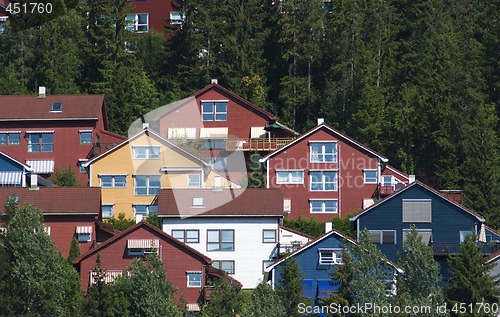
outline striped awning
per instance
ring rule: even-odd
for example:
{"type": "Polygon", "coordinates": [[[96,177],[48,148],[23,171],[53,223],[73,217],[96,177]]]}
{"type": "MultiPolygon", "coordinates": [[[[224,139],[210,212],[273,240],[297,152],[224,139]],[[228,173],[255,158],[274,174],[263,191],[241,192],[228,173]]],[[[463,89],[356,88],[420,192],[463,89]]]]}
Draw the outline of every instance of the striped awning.
{"type": "Polygon", "coordinates": [[[196,128],[169,128],[168,131],[168,137],[169,139],[176,138],[180,138],[195,139],[196,135],[196,128]]]}
{"type": "Polygon", "coordinates": [[[187,311],[200,311],[200,308],[198,304],[197,303],[191,304],[188,303],[187,306],[187,311]]]}
{"type": "Polygon", "coordinates": [[[33,170],[34,173],[41,174],[46,174],[53,173],[54,171],[54,167],[55,161],[53,160],[26,160],[26,164],[30,166],[33,170]]]}
{"type": "Polygon", "coordinates": [[[26,131],[27,134],[42,134],[44,133],[51,134],[55,132],[55,130],[37,130],[33,131],[26,131]]]}
{"type": "Polygon", "coordinates": [[[159,239],[131,239],[127,240],[127,247],[130,249],[144,249],[155,248],[159,248],[159,239]]]}
{"type": "MultiPolygon", "coordinates": [[[[105,275],[104,280],[105,283],[109,283],[113,282],[116,278],[117,277],[122,275],[122,271],[112,270],[107,270],[105,275]]],[[[93,271],[90,271],[90,284],[96,284],[97,282],[97,273],[93,271]]]]}
{"type": "Polygon", "coordinates": [[[0,184],[3,185],[17,185],[21,183],[22,177],[22,172],[0,172],[0,184]]]}
{"type": "Polygon", "coordinates": [[[266,130],[265,132],[264,127],[251,127],[251,138],[265,138],[267,135],[266,130]]]}
{"type": "Polygon", "coordinates": [[[79,234],[92,234],[92,226],[77,226],[76,229],[76,233],[79,234]]]}
{"type": "Polygon", "coordinates": [[[228,134],[228,128],[226,127],[221,127],[217,128],[201,128],[200,133],[200,138],[220,138],[224,139],[227,138],[228,134]]]}

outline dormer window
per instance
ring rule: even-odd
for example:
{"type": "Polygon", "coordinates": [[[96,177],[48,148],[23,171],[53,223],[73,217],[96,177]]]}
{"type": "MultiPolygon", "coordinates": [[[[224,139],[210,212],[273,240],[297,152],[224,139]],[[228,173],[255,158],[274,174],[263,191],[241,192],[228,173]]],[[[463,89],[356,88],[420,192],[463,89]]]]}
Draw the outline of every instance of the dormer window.
{"type": "Polygon", "coordinates": [[[62,112],[63,103],[61,102],[54,102],[53,104],[52,102],[51,112],[62,112]]]}

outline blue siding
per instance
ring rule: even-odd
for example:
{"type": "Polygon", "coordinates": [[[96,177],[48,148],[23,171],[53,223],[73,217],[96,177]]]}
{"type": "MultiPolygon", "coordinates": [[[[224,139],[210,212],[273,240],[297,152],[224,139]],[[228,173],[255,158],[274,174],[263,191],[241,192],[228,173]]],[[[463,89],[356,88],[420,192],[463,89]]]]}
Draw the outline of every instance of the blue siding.
{"type": "Polygon", "coordinates": [[[21,172],[25,169],[21,165],[12,160],[11,160],[3,155],[0,155],[0,172],[21,172]]]}

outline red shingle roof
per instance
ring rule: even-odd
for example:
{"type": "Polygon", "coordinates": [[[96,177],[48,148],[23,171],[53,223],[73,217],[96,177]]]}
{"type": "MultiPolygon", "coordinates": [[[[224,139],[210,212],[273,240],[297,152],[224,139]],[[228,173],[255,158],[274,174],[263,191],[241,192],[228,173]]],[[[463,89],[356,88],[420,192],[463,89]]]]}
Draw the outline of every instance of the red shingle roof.
{"type": "Polygon", "coordinates": [[[224,189],[220,191],[216,191],[212,189],[160,189],[158,200],[158,215],[161,217],[167,217],[183,215],[202,216],[283,216],[283,191],[279,189],[248,188],[246,189],[224,189]],[[200,198],[203,197],[203,207],[193,207],[193,198],[200,198]]]}
{"type": "Polygon", "coordinates": [[[44,99],[34,95],[9,95],[7,96],[0,96],[0,121],[25,120],[50,120],[73,119],[97,119],[101,116],[102,107],[104,103],[104,95],[47,95],[44,99]],[[62,112],[51,112],[52,105],[55,101],[63,103],[62,112]]]}
{"type": "MultiPolygon", "coordinates": [[[[100,188],[78,187],[41,187],[37,190],[30,190],[29,188],[13,187],[0,187],[0,205],[6,204],[9,195],[19,195],[19,205],[23,206],[27,203],[31,203],[45,214],[99,214],[101,203],[101,192],[100,188]]],[[[2,213],[4,212],[2,207],[2,213]]]]}

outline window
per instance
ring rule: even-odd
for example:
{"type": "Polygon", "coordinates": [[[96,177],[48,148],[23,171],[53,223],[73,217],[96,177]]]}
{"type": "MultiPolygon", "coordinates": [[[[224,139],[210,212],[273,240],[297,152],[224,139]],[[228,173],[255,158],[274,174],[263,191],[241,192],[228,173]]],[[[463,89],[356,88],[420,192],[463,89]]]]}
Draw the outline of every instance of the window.
{"type": "Polygon", "coordinates": [[[342,264],[342,249],[338,248],[333,248],[335,249],[318,249],[319,257],[319,264],[342,264]]]}
{"type": "Polygon", "coordinates": [[[53,152],[53,133],[29,133],[28,136],[28,152],[53,152]]]}
{"type": "Polygon", "coordinates": [[[222,270],[229,274],[235,274],[235,271],[234,266],[235,262],[233,261],[229,261],[222,260],[218,261],[213,261],[212,267],[222,270]]]}
{"type": "Polygon", "coordinates": [[[217,101],[211,102],[203,101],[201,102],[202,114],[202,121],[227,121],[227,107],[228,101],[217,101]]]}
{"type": "Polygon", "coordinates": [[[148,14],[129,14],[131,15],[127,15],[126,19],[128,23],[127,24],[126,29],[130,31],[139,33],[140,32],[148,32],[148,14]]]}
{"type": "Polygon", "coordinates": [[[100,183],[101,188],[126,188],[127,186],[127,176],[125,175],[99,175],[100,183]]]}
{"type": "Polygon", "coordinates": [[[78,240],[78,242],[90,242],[92,239],[92,226],[77,226],[76,228],[76,232],[78,240]]]}
{"type": "Polygon", "coordinates": [[[369,232],[370,240],[375,244],[395,244],[396,242],[396,231],[394,230],[369,230],[369,232]]]}
{"type": "Polygon", "coordinates": [[[207,149],[225,149],[226,145],[226,140],[206,140],[204,141],[203,142],[203,146],[207,149]]]}
{"type": "Polygon", "coordinates": [[[0,145],[20,145],[20,132],[0,132],[0,145]]]}
{"type": "Polygon", "coordinates": [[[310,182],[310,191],[337,191],[337,171],[311,171],[310,174],[311,181],[310,182]]]}
{"type": "Polygon", "coordinates": [[[276,172],[277,178],[277,184],[303,184],[304,180],[304,171],[302,170],[297,170],[281,171],[277,170],[276,172]]]}
{"type": "MultiPolygon", "coordinates": [[[[432,239],[432,229],[417,229],[417,233],[421,236],[422,240],[421,240],[425,245],[429,245],[431,243],[432,239]]],[[[403,229],[403,242],[406,241],[407,234],[410,232],[410,229],[403,229]]]]}
{"type": "Polygon", "coordinates": [[[142,256],[148,254],[158,254],[158,250],[160,246],[159,239],[127,239],[128,256],[142,256]]]}
{"type": "Polygon", "coordinates": [[[365,170],[363,171],[364,179],[364,183],[367,184],[376,184],[377,182],[377,170],[365,170]]]}
{"type": "Polygon", "coordinates": [[[289,198],[285,198],[284,201],[284,212],[290,213],[291,211],[291,199],[289,198]]]}
{"type": "MultiPolygon", "coordinates": [[[[211,167],[216,170],[226,170],[227,166],[227,157],[215,157],[217,158],[210,157],[209,157],[202,158],[206,161],[209,162],[211,167]]],[[[223,149],[225,146],[225,141],[223,141],[224,143],[223,149]]],[[[206,142],[210,142],[212,141],[208,141],[206,142]]],[[[213,142],[217,142],[219,141],[215,141],[213,142]]]]}
{"type": "Polygon", "coordinates": [[[85,162],[86,164],[87,159],[79,159],[78,165],[79,169],[79,172],[83,174],[87,172],[85,167],[84,166],[85,162]]]}
{"type": "Polygon", "coordinates": [[[178,240],[185,243],[199,243],[199,230],[193,229],[189,229],[185,230],[172,230],[172,236],[178,240]]]}
{"type": "Polygon", "coordinates": [[[310,142],[310,163],[314,163],[337,162],[337,142],[310,142]]]}
{"type": "Polygon", "coordinates": [[[187,286],[190,287],[201,287],[202,285],[202,273],[200,272],[187,272],[187,286]]]}
{"type": "Polygon", "coordinates": [[[113,204],[109,204],[107,205],[102,205],[102,217],[105,218],[112,218],[113,216],[113,204]]]}
{"type": "Polygon", "coordinates": [[[337,200],[329,199],[325,200],[310,200],[310,212],[313,213],[337,213],[337,200]]]}
{"type": "Polygon", "coordinates": [[[160,154],[161,150],[160,146],[133,146],[133,158],[136,159],[160,159],[160,154]]]}
{"type": "Polygon", "coordinates": [[[92,131],[79,131],[80,139],[80,144],[92,144],[92,131]]]}
{"type": "Polygon", "coordinates": [[[265,269],[269,266],[275,262],[275,260],[264,260],[263,263],[262,274],[266,273],[265,272],[265,269]]]}
{"type": "Polygon", "coordinates": [[[429,223],[432,221],[431,212],[431,199],[403,199],[402,204],[402,222],[419,223],[417,222],[424,223],[429,223]]]}
{"type": "Polygon", "coordinates": [[[465,240],[466,236],[471,235],[472,237],[472,232],[471,230],[468,230],[464,231],[460,231],[460,241],[462,244],[465,240]]]}
{"type": "Polygon", "coordinates": [[[188,188],[201,188],[201,175],[197,174],[192,174],[194,175],[187,175],[187,182],[188,188]]]}
{"type": "Polygon", "coordinates": [[[53,104],[52,102],[51,112],[62,112],[63,103],[61,102],[54,102],[53,104]]]}
{"type": "Polygon", "coordinates": [[[204,198],[202,197],[193,197],[192,200],[192,207],[203,207],[204,205],[204,198]]]}
{"type": "Polygon", "coordinates": [[[161,183],[161,175],[135,175],[135,185],[134,194],[139,196],[150,195],[158,195],[159,190],[161,183]]]}
{"type": "Polygon", "coordinates": [[[182,16],[181,16],[180,12],[170,12],[170,23],[173,25],[178,24],[182,24],[183,20],[182,16]]]}
{"type": "Polygon", "coordinates": [[[383,176],[383,181],[382,185],[385,186],[392,186],[392,176],[383,176]]]}
{"type": "Polygon", "coordinates": [[[137,205],[133,205],[134,211],[134,217],[137,217],[137,215],[141,215],[144,217],[149,217],[150,214],[157,214],[158,212],[158,207],[157,205],[135,204],[137,205]]]}
{"type": "Polygon", "coordinates": [[[263,232],[263,243],[277,243],[276,230],[270,229],[264,229],[263,232]]]}
{"type": "Polygon", "coordinates": [[[207,251],[234,251],[234,230],[207,230],[207,251]]]}

